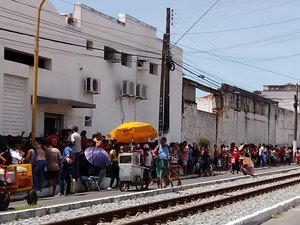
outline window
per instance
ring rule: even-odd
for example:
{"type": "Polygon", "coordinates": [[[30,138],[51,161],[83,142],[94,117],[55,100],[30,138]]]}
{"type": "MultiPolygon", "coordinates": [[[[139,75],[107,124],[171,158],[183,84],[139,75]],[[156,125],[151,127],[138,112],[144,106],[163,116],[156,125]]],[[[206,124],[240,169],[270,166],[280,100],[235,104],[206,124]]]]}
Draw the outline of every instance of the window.
{"type": "Polygon", "coordinates": [[[93,41],[89,40],[87,40],[86,43],[86,48],[87,50],[91,50],[92,52],[93,48],[93,41]]]}
{"type": "Polygon", "coordinates": [[[158,75],[158,65],[153,63],[150,63],[149,69],[149,73],[154,75],[158,75]]]}
{"type": "Polygon", "coordinates": [[[127,53],[122,53],[121,62],[122,65],[124,66],[131,67],[132,64],[131,59],[131,55],[125,54],[127,53]]]}
{"type": "Polygon", "coordinates": [[[92,126],[92,117],[88,116],[85,116],[85,126],[90,126],[88,127],[92,126]]]}
{"type": "Polygon", "coordinates": [[[143,68],[144,67],[144,63],[147,61],[145,60],[138,59],[137,62],[137,68],[143,68]]]}
{"type": "MultiPolygon", "coordinates": [[[[7,60],[23,64],[30,66],[34,66],[34,55],[32,54],[27,53],[11,49],[5,48],[4,51],[4,59],[7,60]]],[[[52,60],[47,58],[41,57],[39,57],[39,68],[48,69],[46,70],[51,70],[52,64],[52,60]]]]}

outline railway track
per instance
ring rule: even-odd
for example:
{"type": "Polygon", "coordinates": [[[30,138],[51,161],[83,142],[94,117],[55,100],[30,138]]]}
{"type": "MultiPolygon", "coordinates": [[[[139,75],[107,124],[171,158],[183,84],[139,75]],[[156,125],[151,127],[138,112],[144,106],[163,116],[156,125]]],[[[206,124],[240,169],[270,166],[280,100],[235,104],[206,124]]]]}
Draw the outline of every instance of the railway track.
{"type": "Polygon", "coordinates": [[[200,212],[202,212],[216,208],[259,195],[275,190],[300,183],[300,173],[282,176],[275,178],[268,179],[261,181],[254,182],[208,191],[179,197],[167,200],[159,201],[111,211],[85,216],[49,223],[55,225],[92,225],[113,223],[130,225],[149,224],[160,224],[200,212]],[[288,179],[294,179],[294,180],[262,188],[256,190],[230,196],[204,203],[196,203],[189,206],[189,203],[202,199],[246,189],[263,185],[279,182],[288,179]],[[139,219],[131,220],[129,218],[140,214],[145,214],[158,209],[165,209],[170,207],[174,207],[174,210],[164,213],[152,213],[147,218],[147,215],[143,215],[143,218],[139,219]],[[181,205],[185,205],[185,207],[177,207],[181,205]]]}

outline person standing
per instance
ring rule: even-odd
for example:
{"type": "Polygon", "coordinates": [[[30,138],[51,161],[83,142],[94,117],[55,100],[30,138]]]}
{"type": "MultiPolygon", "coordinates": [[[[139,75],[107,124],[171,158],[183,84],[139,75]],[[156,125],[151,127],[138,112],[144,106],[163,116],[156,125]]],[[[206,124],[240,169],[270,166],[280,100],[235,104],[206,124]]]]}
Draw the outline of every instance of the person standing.
{"type": "Polygon", "coordinates": [[[51,131],[50,135],[46,137],[46,142],[49,142],[54,148],[58,148],[59,147],[60,139],[56,129],[55,129],[51,131]]]}
{"type": "Polygon", "coordinates": [[[78,128],[79,127],[76,126],[72,127],[71,142],[72,146],[72,150],[75,156],[75,161],[74,168],[72,176],[76,181],[79,177],[79,173],[80,161],[82,151],[81,146],[81,137],[79,133],[78,132],[78,128]]]}
{"type": "Polygon", "coordinates": [[[59,196],[68,195],[70,194],[71,190],[71,171],[72,173],[75,157],[75,156],[71,148],[70,147],[70,142],[66,141],[63,145],[64,145],[63,156],[62,154],[61,162],[62,166],[60,176],[59,182],[60,186],[60,191],[59,196]],[[66,192],[64,183],[65,181],[67,185],[66,188],[66,192]]]}
{"type": "Polygon", "coordinates": [[[41,191],[43,187],[44,177],[44,172],[47,165],[46,154],[45,150],[44,149],[45,145],[38,139],[36,139],[34,143],[34,146],[36,150],[36,165],[35,165],[33,173],[34,173],[34,190],[39,190],[41,191]]]}
{"type": "Polygon", "coordinates": [[[82,151],[83,151],[90,146],[90,144],[88,138],[86,136],[87,133],[86,130],[83,130],[83,132],[82,130],[80,134],[81,138],[81,147],[82,151]]]}
{"type": "Polygon", "coordinates": [[[46,156],[48,163],[47,168],[47,172],[48,178],[52,187],[53,187],[51,196],[55,196],[56,189],[58,178],[59,173],[61,166],[61,155],[60,150],[52,146],[50,142],[47,142],[46,145],[47,145],[46,152],[46,156]]]}
{"type": "Polygon", "coordinates": [[[118,157],[121,152],[119,145],[120,144],[115,143],[111,150],[110,151],[109,155],[111,159],[112,163],[111,164],[110,170],[111,174],[111,178],[109,186],[107,189],[108,190],[112,190],[112,187],[115,180],[116,178],[116,188],[118,188],[119,184],[119,172],[118,157]]]}
{"type": "Polygon", "coordinates": [[[240,169],[239,164],[240,152],[239,152],[237,147],[235,145],[234,150],[232,153],[232,173],[234,174],[235,169],[237,171],[237,175],[239,173],[240,169]]]}
{"type": "MultiPolygon", "coordinates": [[[[164,137],[163,136],[160,140],[160,145],[156,146],[153,152],[154,155],[157,155],[157,159],[158,159],[156,168],[157,178],[159,180],[160,180],[160,173],[162,170],[166,177],[165,176],[166,183],[165,181],[165,186],[168,186],[169,182],[168,167],[168,161],[170,154],[170,148],[167,144],[167,139],[164,137]]],[[[158,187],[160,187],[160,185],[158,181],[158,187]]]]}
{"type": "Polygon", "coordinates": [[[181,156],[184,173],[184,176],[187,176],[187,171],[189,155],[189,147],[187,141],[183,141],[183,146],[181,152],[181,156]]]}
{"type": "Polygon", "coordinates": [[[149,144],[144,144],[143,149],[143,156],[144,160],[143,161],[146,168],[144,171],[143,176],[145,184],[145,189],[148,190],[148,186],[150,182],[150,174],[151,170],[152,162],[153,157],[151,152],[150,149],[149,144]]]}

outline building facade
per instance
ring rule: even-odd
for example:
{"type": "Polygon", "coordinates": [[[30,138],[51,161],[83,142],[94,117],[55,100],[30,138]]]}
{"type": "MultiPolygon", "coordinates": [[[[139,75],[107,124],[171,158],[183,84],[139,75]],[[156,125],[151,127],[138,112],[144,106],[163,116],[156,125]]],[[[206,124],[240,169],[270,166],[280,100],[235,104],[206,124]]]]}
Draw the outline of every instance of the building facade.
{"type": "MultiPolygon", "coordinates": [[[[76,125],[82,130],[87,130],[89,136],[98,131],[106,134],[121,123],[129,121],[139,121],[148,122],[158,129],[159,95],[160,81],[162,40],[156,37],[156,29],[149,25],[135,18],[125,14],[121,14],[116,18],[104,14],[83,4],[75,4],[72,14],[60,15],[50,1],[46,1],[41,14],[38,90],[37,125],[37,136],[42,136],[54,129],[61,130],[76,125]]],[[[4,10],[1,11],[0,33],[1,37],[0,50],[0,135],[17,135],[24,131],[28,134],[31,130],[31,104],[33,81],[33,69],[34,39],[36,28],[36,14],[38,3],[34,0],[6,1],[1,3],[4,10]]],[[[181,140],[182,73],[179,68],[171,72],[170,85],[170,131],[166,136],[171,141],[181,140]]],[[[173,47],[172,51],[176,60],[182,61],[182,52],[181,48],[173,47]]]]}
{"type": "Polygon", "coordinates": [[[278,102],[279,103],[279,107],[294,111],[294,95],[296,95],[296,91],[297,87],[295,84],[289,83],[288,84],[280,85],[265,85],[263,86],[263,90],[260,95],[266,98],[271,99],[278,102]]]}

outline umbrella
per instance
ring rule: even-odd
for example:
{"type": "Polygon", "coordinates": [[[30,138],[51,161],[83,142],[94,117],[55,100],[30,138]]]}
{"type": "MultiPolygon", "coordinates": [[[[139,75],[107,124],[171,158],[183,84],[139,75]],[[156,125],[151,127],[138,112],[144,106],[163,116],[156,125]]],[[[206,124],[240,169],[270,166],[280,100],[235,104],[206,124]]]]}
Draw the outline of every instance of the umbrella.
{"type": "Polygon", "coordinates": [[[133,142],[138,143],[148,142],[148,138],[149,139],[153,140],[157,136],[157,132],[153,127],[153,126],[147,123],[139,122],[128,122],[122,124],[118,127],[116,128],[108,134],[108,137],[115,139],[119,142],[125,143],[129,143],[133,142]]]}
{"type": "Polygon", "coordinates": [[[95,166],[102,167],[104,168],[105,167],[109,166],[111,162],[111,160],[108,154],[105,150],[98,147],[88,147],[84,152],[86,158],[89,162],[95,166]]]}

